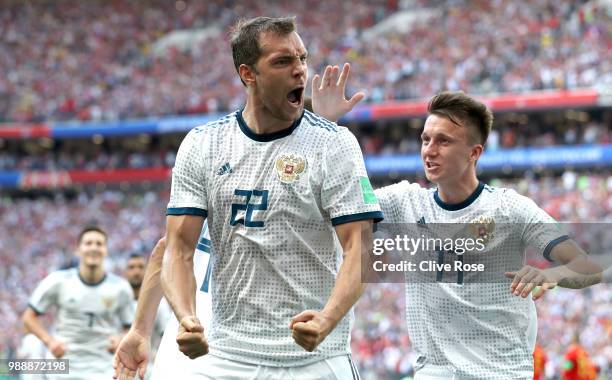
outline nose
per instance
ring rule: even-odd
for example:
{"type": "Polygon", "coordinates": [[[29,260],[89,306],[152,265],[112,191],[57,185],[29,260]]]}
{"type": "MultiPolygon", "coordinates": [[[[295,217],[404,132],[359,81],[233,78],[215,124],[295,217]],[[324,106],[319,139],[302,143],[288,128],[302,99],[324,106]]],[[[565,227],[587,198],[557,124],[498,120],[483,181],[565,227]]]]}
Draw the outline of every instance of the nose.
{"type": "Polygon", "coordinates": [[[436,156],[438,152],[437,147],[433,142],[430,142],[426,145],[422,145],[422,147],[421,152],[423,157],[434,157],[436,156]]]}
{"type": "Polygon", "coordinates": [[[297,78],[304,77],[306,76],[307,70],[307,64],[299,59],[297,59],[295,64],[293,68],[293,76],[297,78]]]}

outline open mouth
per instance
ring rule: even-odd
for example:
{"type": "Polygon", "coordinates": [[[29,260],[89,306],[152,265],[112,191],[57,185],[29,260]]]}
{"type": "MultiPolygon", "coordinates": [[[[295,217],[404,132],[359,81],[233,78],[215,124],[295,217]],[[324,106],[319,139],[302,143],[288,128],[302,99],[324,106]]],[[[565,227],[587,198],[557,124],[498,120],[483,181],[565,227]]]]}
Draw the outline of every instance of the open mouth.
{"type": "Polygon", "coordinates": [[[430,169],[434,169],[439,168],[439,165],[435,163],[431,162],[426,162],[426,168],[430,169]]]}
{"type": "Polygon", "coordinates": [[[288,93],[287,98],[287,99],[293,106],[297,107],[301,105],[302,103],[303,95],[304,91],[304,87],[297,87],[288,93]]]}

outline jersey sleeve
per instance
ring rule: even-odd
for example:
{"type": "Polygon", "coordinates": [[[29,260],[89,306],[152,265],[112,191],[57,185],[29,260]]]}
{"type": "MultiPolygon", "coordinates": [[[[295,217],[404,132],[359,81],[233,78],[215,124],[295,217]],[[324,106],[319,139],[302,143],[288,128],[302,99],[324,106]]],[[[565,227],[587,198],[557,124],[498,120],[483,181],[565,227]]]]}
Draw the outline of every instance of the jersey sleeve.
{"type": "Polygon", "coordinates": [[[368,178],[360,148],[356,139],[346,128],[340,128],[337,138],[331,139],[328,149],[323,159],[322,207],[328,212],[333,226],[355,221],[372,219],[376,222],[382,221],[383,217],[380,207],[368,178]]]}
{"type": "Polygon", "coordinates": [[[119,299],[119,305],[117,311],[118,315],[121,325],[125,328],[129,328],[133,322],[134,317],[135,313],[135,304],[133,301],[133,292],[126,280],[121,285],[119,299]]]}
{"type": "Polygon", "coordinates": [[[401,182],[380,188],[375,190],[375,194],[379,202],[382,211],[385,217],[384,223],[408,223],[405,216],[403,197],[411,195],[420,190],[420,185],[416,183],[410,183],[407,181],[401,181],[401,182]]]}
{"type": "Polygon", "coordinates": [[[559,223],[558,223],[532,200],[517,193],[512,190],[510,193],[513,198],[515,203],[514,208],[519,214],[519,220],[522,221],[522,241],[524,245],[533,247],[539,251],[547,260],[552,261],[550,257],[550,253],[557,244],[569,239],[569,236],[564,232],[559,223]]]}
{"type": "Polygon", "coordinates": [[[207,216],[207,193],[205,184],[204,157],[204,148],[202,143],[204,138],[204,131],[200,128],[195,128],[189,132],[183,141],[178,151],[174,167],[172,170],[172,180],[170,200],[167,209],[167,215],[195,215],[205,217],[207,216]]]}
{"type": "Polygon", "coordinates": [[[61,275],[57,272],[53,272],[41,281],[32,294],[29,300],[29,305],[38,315],[44,314],[50,306],[58,304],[60,286],[61,284],[61,275]]]}

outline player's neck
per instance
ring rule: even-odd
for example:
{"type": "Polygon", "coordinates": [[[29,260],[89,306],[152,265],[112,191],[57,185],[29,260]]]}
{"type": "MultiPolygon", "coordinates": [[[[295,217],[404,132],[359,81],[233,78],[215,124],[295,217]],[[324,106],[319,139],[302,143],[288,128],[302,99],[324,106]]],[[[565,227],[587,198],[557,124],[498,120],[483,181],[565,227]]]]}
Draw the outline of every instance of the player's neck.
{"type": "Polygon", "coordinates": [[[284,130],[289,128],[293,125],[294,121],[281,120],[273,115],[262,105],[256,105],[255,102],[247,102],[247,103],[242,113],[242,116],[248,128],[255,134],[268,134],[284,130]]]}
{"type": "Polygon", "coordinates": [[[479,184],[479,182],[476,176],[471,176],[462,181],[450,183],[437,183],[438,197],[444,202],[448,204],[457,204],[464,201],[475,192],[479,184]]]}
{"type": "Polygon", "coordinates": [[[102,266],[90,267],[92,266],[81,265],[79,268],[79,275],[83,281],[89,284],[96,284],[100,282],[104,278],[105,274],[105,270],[102,266]]]}

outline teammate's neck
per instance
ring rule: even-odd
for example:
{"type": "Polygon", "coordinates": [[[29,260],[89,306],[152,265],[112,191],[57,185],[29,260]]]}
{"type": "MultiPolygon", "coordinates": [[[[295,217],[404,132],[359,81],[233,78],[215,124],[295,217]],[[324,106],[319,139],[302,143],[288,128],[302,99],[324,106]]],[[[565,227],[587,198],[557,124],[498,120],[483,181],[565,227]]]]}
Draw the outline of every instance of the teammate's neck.
{"type": "Polygon", "coordinates": [[[79,274],[82,280],[89,284],[95,284],[99,282],[103,279],[105,275],[105,269],[101,266],[97,266],[93,267],[84,265],[79,265],[79,274]]]}
{"type": "Polygon", "coordinates": [[[448,204],[457,204],[462,202],[472,195],[479,185],[479,182],[476,176],[472,176],[463,181],[450,183],[437,183],[438,197],[444,202],[448,204]]]}
{"type": "Polygon", "coordinates": [[[242,113],[242,116],[249,129],[256,134],[268,134],[281,131],[289,128],[293,125],[294,121],[281,120],[270,113],[268,109],[261,104],[257,104],[253,101],[248,101],[242,113]]]}

